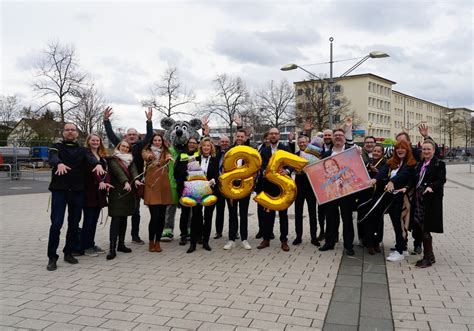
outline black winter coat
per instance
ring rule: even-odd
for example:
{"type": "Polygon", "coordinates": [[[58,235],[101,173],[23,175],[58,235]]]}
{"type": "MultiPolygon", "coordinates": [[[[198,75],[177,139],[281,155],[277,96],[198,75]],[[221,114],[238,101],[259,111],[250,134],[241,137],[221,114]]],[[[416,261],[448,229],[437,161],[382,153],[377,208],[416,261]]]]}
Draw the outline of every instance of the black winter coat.
{"type": "MultiPolygon", "coordinates": [[[[424,231],[428,232],[443,233],[443,207],[444,185],[446,181],[446,167],[444,162],[440,160],[435,156],[427,167],[425,174],[420,185],[424,188],[431,187],[434,193],[427,193],[423,195],[423,201],[425,209],[424,226],[424,231]]],[[[416,186],[420,177],[420,173],[423,163],[423,161],[418,164],[416,171],[416,175],[413,181],[413,186],[416,186]]],[[[415,219],[413,215],[417,207],[416,202],[416,198],[412,199],[411,214],[411,219],[415,219]]]]}
{"type": "Polygon", "coordinates": [[[56,190],[63,191],[84,191],[85,174],[87,167],[90,166],[94,167],[96,165],[100,162],[94,157],[90,151],[83,147],[79,146],[77,142],[70,142],[64,141],[60,143],[53,144],[49,151],[48,161],[52,168],[52,175],[51,182],[49,186],[50,191],[56,190]],[[67,173],[60,176],[55,174],[57,167],[61,163],[71,168],[67,173]]]}

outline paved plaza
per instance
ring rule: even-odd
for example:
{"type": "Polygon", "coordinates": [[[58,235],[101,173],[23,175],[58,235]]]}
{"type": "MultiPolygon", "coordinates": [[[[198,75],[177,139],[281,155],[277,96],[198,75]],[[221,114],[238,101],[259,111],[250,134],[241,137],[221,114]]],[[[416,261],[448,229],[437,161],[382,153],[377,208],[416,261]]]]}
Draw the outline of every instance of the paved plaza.
{"type": "MultiPolygon", "coordinates": [[[[1,267],[0,282],[0,330],[42,329],[47,330],[197,330],[318,330],[402,330],[409,329],[432,330],[474,330],[473,204],[474,200],[474,174],[469,174],[469,164],[449,165],[444,201],[445,233],[432,236],[437,263],[429,269],[416,269],[413,264],[420,256],[410,256],[407,261],[386,264],[383,255],[370,256],[357,247],[355,257],[343,256],[342,243],[337,244],[334,251],[320,252],[309,242],[308,225],[306,216],[303,245],[290,246],[290,252],[282,252],[276,239],[268,249],[256,250],[259,240],[254,239],[257,229],[256,206],[251,202],[249,233],[252,250],[248,252],[239,246],[229,251],[222,250],[227,239],[211,240],[212,253],[199,248],[192,254],[186,254],[187,247],[179,246],[177,240],[162,244],[163,253],[149,253],[146,245],[128,244],[134,251],[129,254],[119,253],[116,259],[107,262],[104,255],[97,257],[79,257],[79,265],[68,265],[60,258],[56,272],[47,272],[46,248],[49,226],[48,193],[21,194],[28,189],[13,189],[16,193],[3,193],[14,184],[1,181],[0,208],[1,267]]],[[[98,226],[96,241],[103,249],[108,247],[108,225],[104,211],[103,224],[98,226]]],[[[389,220],[385,225],[384,248],[386,253],[395,241],[389,220]]],[[[142,206],[141,237],[147,238],[148,210],[142,206]]],[[[290,209],[290,243],[294,238],[293,205],[290,209]]],[[[19,180],[13,187],[34,187],[19,180]]],[[[64,243],[64,229],[60,249],[64,243]]],[[[274,231],[278,238],[278,225],[274,231]]]]}

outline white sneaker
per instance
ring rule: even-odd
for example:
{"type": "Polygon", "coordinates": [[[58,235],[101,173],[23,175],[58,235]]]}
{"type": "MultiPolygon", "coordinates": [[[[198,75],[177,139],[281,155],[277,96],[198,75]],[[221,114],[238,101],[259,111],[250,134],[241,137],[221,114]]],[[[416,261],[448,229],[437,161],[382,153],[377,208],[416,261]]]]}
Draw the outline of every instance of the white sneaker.
{"type": "Polygon", "coordinates": [[[405,250],[404,252],[403,250],[403,254],[406,258],[407,257],[410,255],[408,251],[409,250],[405,250]]]}
{"type": "Polygon", "coordinates": [[[243,248],[247,250],[251,250],[251,247],[247,240],[243,240],[241,244],[243,248]]]}
{"type": "Polygon", "coordinates": [[[395,251],[387,257],[387,261],[394,262],[402,261],[405,258],[403,254],[401,254],[397,251],[395,251]]]}
{"type": "Polygon", "coordinates": [[[225,250],[230,250],[230,249],[235,247],[235,242],[231,240],[229,240],[225,245],[223,248],[225,250]]]}
{"type": "Polygon", "coordinates": [[[84,255],[92,257],[97,257],[99,255],[93,248],[89,248],[84,251],[84,255]]]}

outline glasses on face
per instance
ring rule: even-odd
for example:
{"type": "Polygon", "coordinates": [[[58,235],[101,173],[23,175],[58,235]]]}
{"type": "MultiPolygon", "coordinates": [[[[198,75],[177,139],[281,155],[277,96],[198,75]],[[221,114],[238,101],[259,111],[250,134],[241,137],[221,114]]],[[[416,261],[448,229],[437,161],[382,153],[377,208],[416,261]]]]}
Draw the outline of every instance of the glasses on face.
{"type": "Polygon", "coordinates": [[[197,142],[190,142],[192,141],[188,142],[188,145],[197,145],[197,142]]]}
{"type": "Polygon", "coordinates": [[[365,142],[365,144],[375,144],[375,142],[365,142]]]}

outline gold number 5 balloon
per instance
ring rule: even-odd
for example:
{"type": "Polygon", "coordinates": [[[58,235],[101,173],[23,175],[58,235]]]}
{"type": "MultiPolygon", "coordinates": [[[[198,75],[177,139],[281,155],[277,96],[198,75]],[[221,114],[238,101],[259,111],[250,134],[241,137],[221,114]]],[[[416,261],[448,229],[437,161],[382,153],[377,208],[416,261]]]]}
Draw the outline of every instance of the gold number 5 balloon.
{"type": "Polygon", "coordinates": [[[284,166],[292,167],[296,171],[300,171],[307,165],[308,161],[296,155],[282,150],[277,150],[272,156],[265,171],[266,179],[278,186],[280,190],[280,194],[275,197],[271,196],[262,190],[254,199],[258,203],[264,207],[271,210],[285,210],[293,203],[296,197],[297,189],[296,185],[292,178],[287,174],[283,175],[280,172],[284,166]]]}
{"type": "Polygon", "coordinates": [[[236,146],[227,151],[224,157],[223,164],[223,173],[219,178],[219,188],[224,196],[230,199],[239,200],[251,194],[254,184],[254,176],[261,169],[262,160],[260,155],[257,150],[248,146],[236,146]],[[238,164],[238,160],[243,160],[243,165],[239,167],[238,164]]]}

